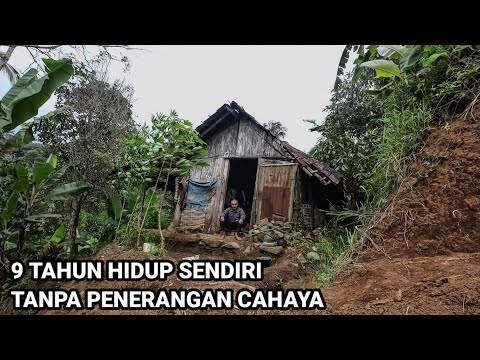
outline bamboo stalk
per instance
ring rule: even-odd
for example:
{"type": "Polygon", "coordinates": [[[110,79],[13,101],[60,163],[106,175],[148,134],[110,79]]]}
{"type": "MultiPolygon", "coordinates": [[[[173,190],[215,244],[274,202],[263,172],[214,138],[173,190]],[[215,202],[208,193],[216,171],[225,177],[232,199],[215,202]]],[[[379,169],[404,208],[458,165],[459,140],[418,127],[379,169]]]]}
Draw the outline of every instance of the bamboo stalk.
{"type": "MultiPolygon", "coordinates": [[[[139,247],[140,238],[143,228],[145,220],[149,210],[151,201],[153,196],[149,199],[145,212],[139,231],[137,239],[137,247],[139,247]]],[[[155,189],[157,188],[162,172],[164,164],[165,164],[165,158],[163,158],[162,164],[158,175],[156,181],[154,188],[155,189]]],[[[173,162],[173,157],[172,160],[173,162]]]]}

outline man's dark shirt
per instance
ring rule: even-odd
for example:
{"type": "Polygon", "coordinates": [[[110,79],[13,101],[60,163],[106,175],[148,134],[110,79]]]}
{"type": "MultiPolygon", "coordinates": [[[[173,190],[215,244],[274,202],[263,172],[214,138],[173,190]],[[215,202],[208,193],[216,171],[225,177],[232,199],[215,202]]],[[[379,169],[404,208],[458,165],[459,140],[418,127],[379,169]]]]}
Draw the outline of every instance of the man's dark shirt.
{"type": "Polygon", "coordinates": [[[225,217],[225,221],[228,222],[232,223],[237,221],[241,218],[244,222],[246,218],[246,215],[243,209],[239,207],[238,207],[234,210],[233,208],[229,207],[223,212],[223,216],[225,217]]]}

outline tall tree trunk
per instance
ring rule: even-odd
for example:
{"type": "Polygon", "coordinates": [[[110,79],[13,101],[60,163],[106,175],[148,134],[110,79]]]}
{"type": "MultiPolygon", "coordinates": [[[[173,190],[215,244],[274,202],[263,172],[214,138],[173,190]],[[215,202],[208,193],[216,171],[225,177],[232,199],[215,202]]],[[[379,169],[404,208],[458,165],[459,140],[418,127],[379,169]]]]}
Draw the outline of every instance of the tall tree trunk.
{"type": "Polygon", "coordinates": [[[145,198],[146,193],[147,189],[147,187],[146,186],[142,184],[141,187],[141,195],[140,200],[141,208],[140,213],[143,214],[145,198]]]}
{"type": "Polygon", "coordinates": [[[23,248],[24,243],[25,241],[26,227],[26,223],[23,221],[19,224],[18,229],[19,231],[18,238],[16,246],[16,250],[18,258],[23,248]]]}
{"type": "MultiPolygon", "coordinates": [[[[27,224],[25,220],[21,220],[19,224],[18,225],[18,237],[16,247],[16,253],[17,259],[20,259],[20,254],[23,249],[24,243],[25,242],[26,230],[27,224]]],[[[26,207],[23,211],[23,219],[27,218],[30,214],[29,207],[28,203],[26,207]]]]}
{"type": "Polygon", "coordinates": [[[68,237],[71,242],[71,258],[77,257],[78,252],[78,245],[76,242],[76,233],[78,225],[80,212],[82,204],[84,199],[84,195],[80,195],[80,196],[73,199],[71,206],[71,210],[69,223],[68,230],[68,237]]]}
{"type": "MultiPolygon", "coordinates": [[[[156,190],[158,186],[159,181],[161,177],[162,172],[165,162],[165,158],[163,158],[162,163],[155,185],[153,189],[152,195],[149,200],[146,208],[145,213],[141,222],[138,234],[137,241],[137,247],[139,247],[140,239],[142,233],[145,220],[148,214],[148,211],[150,207],[151,201],[156,190]]],[[[142,209],[143,211],[143,206],[142,209]]]]}
{"type": "Polygon", "coordinates": [[[4,252],[4,248],[6,240],[4,236],[0,230],[0,290],[5,282],[8,276],[7,265],[7,259],[4,252]]]}

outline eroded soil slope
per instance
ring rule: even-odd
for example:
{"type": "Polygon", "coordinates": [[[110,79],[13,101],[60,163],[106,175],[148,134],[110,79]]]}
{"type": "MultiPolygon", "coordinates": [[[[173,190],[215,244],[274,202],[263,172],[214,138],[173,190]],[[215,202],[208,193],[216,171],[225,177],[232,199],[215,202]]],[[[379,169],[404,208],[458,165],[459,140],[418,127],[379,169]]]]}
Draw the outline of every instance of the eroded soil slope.
{"type": "MultiPolygon", "coordinates": [[[[418,157],[409,170],[409,175],[402,183],[399,189],[373,229],[371,246],[359,255],[355,263],[342,273],[325,292],[329,312],[351,314],[391,313],[398,314],[480,314],[480,122],[472,118],[459,117],[449,124],[432,131],[418,157]]],[[[477,106],[475,117],[479,118],[480,112],[477,106]]]]}

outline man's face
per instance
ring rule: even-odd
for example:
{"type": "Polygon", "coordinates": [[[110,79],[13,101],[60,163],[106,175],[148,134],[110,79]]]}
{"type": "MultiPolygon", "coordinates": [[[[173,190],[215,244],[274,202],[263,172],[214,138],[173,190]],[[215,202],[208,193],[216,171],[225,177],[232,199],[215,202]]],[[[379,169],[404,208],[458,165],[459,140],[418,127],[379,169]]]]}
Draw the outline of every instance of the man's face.
{"type": "Polygon", "coordinates": [[[231,205],[232,209],[236,209],[238,206],[238,202],[236,201],[231,201],[231,205]]]}

